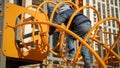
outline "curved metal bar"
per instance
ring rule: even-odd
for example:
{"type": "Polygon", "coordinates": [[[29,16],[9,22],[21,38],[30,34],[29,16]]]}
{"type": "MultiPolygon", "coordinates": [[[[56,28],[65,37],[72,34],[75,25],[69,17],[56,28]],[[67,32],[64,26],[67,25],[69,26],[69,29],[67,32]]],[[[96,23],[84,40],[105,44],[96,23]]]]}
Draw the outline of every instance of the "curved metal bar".
{"type": "MultiPolygon", "coordinates": [[[[68,29],[70,26],[73,19],[77,15],[78,12],[82,11],[83,9],[85,9],[85,8],[90,8],[93,9],[96,13],[98,18],[98,22],[100,20],[100,15],[99,12],[97,11],[98,10],[91,6],[84,6],[79,8],[79,9],[78,9],[72,14],[71,18],[69,20],[66,28],[68,29]]],[[[78,58],[78,54],[80,53],[78,52],[75,55],[74,61],[76,62],[78,58]]],[[[78,49],[80,51],[82,47],[81,44],[80,47],[78,49]]],[[[87,40],[88,37],[87,38],[85,37],[84,39],[85,39],[85,42],[87,40]],[[86,39],[85,38],[86,38],[86,39]]]]}
{"type": "MultiPolygon", "coordinates": [[[[44,1],[46,2],[42,2],[41,5],[40,3],[36,11],[35,16],[35,18],[39,9],[40,8],[45,4],[50,3],[54,5],[57,5],[57,3],[52,1],[44,1]]],[[[47,14],[47,13],[46,12],[46,14],[47,14]]]]}
{"type": "MultiPolygon", "coordinates": [[[[45,4],[50,3],[55,5],[58,4],[52,1],[44,1],[46,2],[42,2],[41,5],[40,3],[36,10],[35,14],[35,18],[34,21],[36,21],[36,18],[38,10],[42,8],[41,7],[45,4]]],[[[34,32],[35,26],[32,27],[34,28],[32,32],[33,37],[34,37],[34,32]]],[[[47,19],[48,21],[48,17],[46,12],[45,11],[47,19]]],[[[42,28],[42,30],[43,30],[43,29],[42,28]]],[[[33,38],[33,39],[34,39],[35,38],[33,38]]],[[[35,42],[35,41],[34,40],[34,42],[35,42]]]]}
{"type": "MultiPolygon", "coordinates": [[[[23,35],[22,26],[20,26],[20,36],[21,42],[24,44],[22,45],[28,49],[27,47],[24,43],[23,35]]],[[[23,16],[24,14],[22,12],[20,23],[24,22],[23,21],[23,16]]]]}
{"type": "MultiPolygon", "coordinates": [[[[116,44],[119,42],[120,38],[120,21],[117,21],[117,22],[119,25],[119,31],[116,38],[117,38],[109,49],[108,47],[105,49],[108,49],[108,51],[113,51],[112,53],[116,56],[116,57],[120,62],[120,56],[117,55],[113,50],[114,47],[115,49],[116,44]]],[[[104,60],[105,61],[109,55],[111,53],[108,52],[105,57],[104,60]]],[[[114,20],[116,21],[115,18],[114,20]]]]}
{"type": "Polygon", "coordinates": [[[50,3],[54,5],[57,5],[57,3],[52,1],[45,1],[40,4],[39,5],[38,9],[44,5],[45,4],[50,3]]]}
{"type": "MultiPolygon", "coordinates": [[[[102,23],[109,20],[113,20],[117,21],[118,24],[120,24],[120,21],[116,18],[111,18],[113,17],[109,18],[106,18],[100,21],[90,29],[90,30],[86,36],[89,37],[94,29],[100,25],[102,23]]],[[[118,56],[113,50],[112,52],[113,47],[109,49],[108,47],[101,45],[104,47],[109,51],[112,53],[120,60],[120,56],[118,56]]],[[[76,55],[78,55],[80,51],[80,48],[78,48],[76,55]]],[[[117,43],[118,39],[119,41],[120,36],[119,34],[115,43],[117,43]]],[[[88,38],[84,39],[85,42],[86,39],[88,38]]],[[[77,56],[76,58],[78,58],[77,56]]],[[[75,60],[74,62],[76,62],[75,60]]],[[[119,28],[120,30],[120,27],[119,28]]],[[[119,32],[120,34],[120,31],[119,32]]],[[[114,45],[115,45],[115,44],[114,43],[114,45]]]]}
{"type": "MultiPolygon", "coordinates": [[[[102,20],[92,27],[88,33],[87,36],[91,36],[90,35],[95,28],[101,24],[106,21],[112,20],[116,21],[120,26],[120,21],[116,18],[111,18],[113,17],[109,18],[106,18],[102,20]]],[[[116,55],[117,54],[112,51],[112,50],[116,45],[120,38],[120,28],[119,26],[119,31],[117,37],[117,38],[113,44],[111,48],[109,48],[105,46],[106,49],[112,53],[120,60],[120,57],[116,55]]]]}
{"type": "Polygon", "coordinates": [[[57,28],[64,30],[66,32],[71,35],[75,38],[79,40],[81,43],[82,44],[86,46],[92,54],[93,54],[103,67],[103,68],[107,68],[107,66],[105,64],[96,52],[84,41],[83,40],[82,38],[81,38],[77,35],[71,31],[67,29],[62,27],[62,26],[52,23],[48,22],[33,22],[35,23],[31,22],[24,22],[26,23],[22,23],[15,26],[14,28],[25,25],[26,24],[45,24],[56,27],[57,28]]]}
{"type": "MultiPolygon", "coordinates": [[[[23,13],[20,14],[22,14],[21,17],[20,23],[23,23],[24,14],[28,12],[26,10],[30,8],[30,7],[34,7],[37,8],[39,6],[33,5],[29,5],[31,6],[27,6],[25,9],[23,13]]],[[[24,47],[26,47],[27,49],[27,47],[24,43],[24,41],[22,33],[22,27],[20,27],[20,38],[21,40],[24,45],[24,47]]],[[[43,13],[48,20],[48,18],[46,12],[41,8],[39,8],[43,13]]],[[[32,36],[32,38],[35,44],[34,36],[34,33],[35,27],[33,27],[32,36]]],[[[35,16],[34,17],[31,13],[30,16],[31,14],[34,18],[35,16]]],[[[41,29],[42,31],[42,26],[41,29]]],[[[40,24],[40,26],[41,26],[41,25],[40,24]]],[[[40,28],[39,29],[40,31],[40,28]]]]}
{"type": "MultiPolygon", "coordinates": [[[[35,25],[33,25],[33,30],[32,30],[32,38],[34,43],[35,43],[35,40],[34,40],[34,31],[35,31],[35,25]]],[[[25,8],[26,10],[29,9],[30,7],[35,7],[35,8],[38,8],[38,6],[37,5],[30,5],[30,6],[28,6],[25,8]]],[[[41,10],[47,18],[48,20],[47,13],[40,7],[39,10],[41,10]]],[[[41,32],[43,30],[41,25],[39,26],[39,32],[41,28],[41,32]]],[[[36,14],[34,19],[34,21],[36,21],[36,14]]],[[[37,9],[36,10],[37,11],[37,9]]],[[[40,33],[40,32],[39,33],[40,33]]]]}
{"type": "Polygon", "coordinates": [[[98,11],[96,11],[98,10],[91,6],[84,6],[82,7],[81,7],[74,12],[69,20],[68,24],[67,25],[67,30],[69,28],[72,21],[75,16],[76,14],[77,16],[77,13],[86,8],[90,8],[94,10],[95,10],[96,13],[98,18],[98,22],[100,19],[100,15],[98,11]]]}
{"type": "Polygon", "coordinates": [[[50,18],[50,22],[52,22],[54,15],[55,12],[57,8],[61,7],[59,6],[66,3],[71,4],[77,9],[78,9],[78,6],[72,2],[70,1],[62,1],[60,2],[55,6],[53,10],[50,18]]]}
{"type": "MultiPolygon", "coordinates": [[[[32,5],[28,6],[24,9],[28,9],[32,7],[38,8],[38,6],[36,5],[32,5]]],[[[46,14],[45,10],[43,10],[40,6],[39,10],[41,10],[45,15],[47,18],[47,12],[46,14]]]]}
{"type": "MultiPolygon", "coordinates": [[[[76,6],[73,2],[69,1],[63,1],[61,2],[60,2],[55,6],[53,10],[50,18],[50,22],[52,22],[54,14],[57,8],[58,8],[63,4],[67,3],[69,6],[70,4],[73,5],[77,10],[78,6],[76,6]]],[[[63,46],[62,45],[64,40],[65,34],[66,33],[64,33],[61,38],[60,49],[60,54],[63,59],[65,59],[63,54],[62,49],[63,46]]],[[[67,62],[67,61],[66,60],[66,62],[67,62]]]]}

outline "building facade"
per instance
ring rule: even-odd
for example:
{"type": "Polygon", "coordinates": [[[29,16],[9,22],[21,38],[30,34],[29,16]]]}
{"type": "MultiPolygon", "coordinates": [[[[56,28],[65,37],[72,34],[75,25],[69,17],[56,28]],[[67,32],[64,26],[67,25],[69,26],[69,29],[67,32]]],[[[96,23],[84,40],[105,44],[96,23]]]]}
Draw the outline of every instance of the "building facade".
{"type": "MultiPolygon", "coordinates": [[[[114,0],[116,1],[110,0],[94,0],[90,1],[88,0],[84,0],[83,2],[83,6],[90,5],[90,6],[94,6],[99,12],[101,16],[101,20],[108,17],[114,17],[120,20],[120,0],[114,0]]],[[[101,25],[101,26],[105,31],[113,33],[117,33],[118,31],[118,24],[114,21],[106,21],[106,23],[102,24],[101,25]]],[[[93,25],[98,22],[97,16],[95,12],[96,11],[94,11],[90,9],[85,9],[84,12],[84,14],[88,16],[91,20],[92,21],[92,25],[93,25]]],[[[107,36],[103,35],[104,39],[106,37],[110,39],[110,40],[105,39],[107,40],[103,39],[103,41],[106,43],[112,45],[112,44],[114,41],[115,37],[111,35],[109,36],[105,35],[107,36]]],[[[96,50],[96,47],[95,48],[96,50]]]]}
{"type": "MultiPolygon", "coordinates": [[[[88,0],[83,0],[83,6],[87,6],[88,5],[93,6],[97,9],[100,14],[101,18],[101,20],[109,17],[113,17],[119,19],[120,21],[120,0],[114,0],[116,1],[112,0],[90,0],[92,1],[88,0]]],[[[118,31],[119,31],[119,27],[120,27],[118,23],[116,21],[110,20],[111,21],[107,21],[102,24],[101,24],[99,28],[102,30],[100,31],[110,32],[107,34],[103,33],[99,33],[101,34],[100,36],[102,37],[98,38],[104,43],[109,45],[107,46],[112,46],[114,42],[115,41],[117,36],[115,34],[119,34],[118,31]],[[109,33],[113,33],[113,34],[109,34],[109,33]]],[[[92,26],[98,22],[98,18],[97,17],[96,12],[90,9],[85,9],[83,12],[84,14],[88,16],[91,20],[92,22],[92,26]]],[[[101,57],[104,57],[105,54],[103,54],[104,48],[102,47],[98,47],[100,46],[96,43],[95,42],[93,48],[96,50],[100,51],[101,57]]],[[[120,39],[118,43],[115,47],[114,50],[114,51],[120,55],[120,46],[119,48],[120,44],[120,39]]],[[[120,67],[120,64],[119,65],[120,67]]]]}

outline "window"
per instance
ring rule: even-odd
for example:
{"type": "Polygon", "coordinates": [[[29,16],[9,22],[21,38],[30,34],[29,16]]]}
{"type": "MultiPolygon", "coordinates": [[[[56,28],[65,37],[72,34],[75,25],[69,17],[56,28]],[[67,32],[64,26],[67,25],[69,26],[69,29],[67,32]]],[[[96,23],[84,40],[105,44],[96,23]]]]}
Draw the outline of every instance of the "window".
{"type": "Polygon", "coordinates": [[[93,12],[93,16],[96,16],[96,12],[94,10],[93,12]]]}
{"type": "Polygon", "coordinates": [[[109,0],[105,0],[107,1],[108,4],[109,2],[109,0]]]}
{"type": "Polygon", "coordinates": [[[119,17],[118,14],[119,16],[118,12],[118,8],[115,8],[116,16],[116,18],[120,18],[119,17]]]}
{"type": "Polygon", "coordinates": [[[111,24],[109,20],[108,22],[108,26],[111,26],[111,24]]]}
{"type": "Polygon", "coordinates": [[[89,5],[89,0],[86,0],[86,5],[89,5]]]}
{"type": "Polygon", "coordinates": [[[96,0],[93,0],[93,4],[97,3],[96,2],[96,0]]]}
{"type": "Polygon", "coordinates": [[[101,0],[104,2],[105,2],[105,0],[101,0]]]}
{"type": "Polygon", "coordinates": [[[111,0],[111,4],[113,5],[113,0],[111,0]]]}
{"type": "Polygon", "coordinates": [[[14,3],[18,5],[22,6],[22,0],[14,0],[14,3]]]}
{"type": "Polygon", "coordinates": [[[101,8],[100,7],[101,5],[98,1],[98,10],[100,14],[101,12],[101,8]]]}
{"type": "Polygon", "coordinates": [[[113,21],[112,22],[112,27],[115,27],[115,23],[117,22],[113,21]]]}
{"type": "Polygon", "coordinates": [[[103,14],[103,18],[107,17],[106,16],[105,8],[105,4],[102,4],[103,14]]]}
{"type": "Polygon", "coordinates": [[[86,9],[87,11],[87,15],[90,19],[90,9],[86,9]]]}
{"type": "Polygon", "coordinates": [[[118,0],[115,0],[115,6],[118,6],[118,0]]]}
{"type": "Polygon", "coordinates": [[[120,7],[120,0],[119,1],[119,9],[120,7]]]}
{"type": "Polygon", "coordinates": [[[94,18],[94,23],[96,23],[96,18],[94,18]]]}
{"type": "Polygon", "coordinates": [[[37,5],[38,5],[44,1],[42,0],[32,0],[32,4],[37,5]]]}
{"type": "MultiPolygon", "coordinates": [[[[107,41],[108,37],[106,33],[104,33],[104,37],[106,45],[108,43],[108,39],[107,41]]],[[[105,27],[104,26],[104,31],[107,32],[107,28],[105,27]]]]}
{"type": "Polygon", "coordinates": [[[114,33],[116,34],[116,31],[114,29],[113,32],[114,33]]]}
{"type": "Polygon", "coordinates": [[[111,12],[113,18],[114,16],[114,9],[115,8],[111,7],[111,12]]]}
{"type": "MultiPolygon", "coordinates": [[[[112,39],[110,38],[112,38],[110,34],[109,35],[109,45],[112,45],[112,39]]],[[[111,29],[109,29],[109,32],[111,32],[111,29]]]]}

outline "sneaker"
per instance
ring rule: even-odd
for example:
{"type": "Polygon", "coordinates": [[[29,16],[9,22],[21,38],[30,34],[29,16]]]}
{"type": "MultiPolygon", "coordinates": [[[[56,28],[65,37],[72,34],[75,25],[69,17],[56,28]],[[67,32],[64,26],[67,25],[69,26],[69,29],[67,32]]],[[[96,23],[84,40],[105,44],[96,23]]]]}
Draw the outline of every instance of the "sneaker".
{"type": "Polygon", "coordinates": [[[25,47],[21,48],[22,51],[26,52],[30,51],[26,48],[25,47]]]}
{"type": "Polygon", "coordinates": [[[71,54],[67,54],[66,57],[68,60],[73,61],[74,57],[75,56],[71,54]]]}

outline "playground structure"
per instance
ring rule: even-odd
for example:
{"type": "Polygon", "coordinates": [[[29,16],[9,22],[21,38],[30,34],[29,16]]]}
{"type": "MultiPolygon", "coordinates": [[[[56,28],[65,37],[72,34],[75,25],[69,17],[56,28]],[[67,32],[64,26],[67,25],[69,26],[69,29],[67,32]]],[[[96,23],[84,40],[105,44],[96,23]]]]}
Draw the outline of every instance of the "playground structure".
{"type": "MultiPolygon", "coordinates": [[[[3,43],[1,51],[2,52],[4,56],[9,57],[28,60],[41,62],[45,61],[47,65],[49,58],[47,60],[48,54],[49,53],[58,56],[62,58],[66,64],[66,66],[69,66],[69,64],[73,64],[73,67],[76,68],[76,65],[83,65],[78,62],[82,61],[82,57],[80,54],[81,49],[83,45],[87,47],[87,48],[90,52],[94,58],[93,61],[93,67],[98,68],[103,67],[101,68],[106,68],[110,66],[110,67],[118,65],[120,62],[120,54],[115,51],[115,49],[116,45],[120,45],[120,22],[117,18],[109,17],[104,19],[100,19],[100,15],[99,13],[94,7],[90,6],[83,6],[79,8],[77,5],[70,1],[63,1],[58,3],[51,1],[45,1],[38,6],[34,5],[31,5],[25,8],[14,4],[8,3],[5,5],[4,18],[4,24],[3,31],[0,31],[0,33],[3,33],[3,43]],[[94,10],[96,13],[98,18],[98,22],[95,23],[97,24],[94,24],[84,39],[81,38],[77,35],[68,29],[72,21],[76,14],[86,8],[88,8],[94,10]],[[52,23],[53,17],[55,12],[60,5],[64,4],[65,3],[66,3],[71,6],[71,5],[75,8],[75,12],[74,13],[71,17],[67,25],[59,25],[52,23]],[[65,56],[65,55],[67,52],[67,50],[63,51],[63,47],[65,47],[65,40],[66,34],[70,34],[72,36],[78,41],[75,42],[79,42],[81,43],[80,46],[76,43],[76,52],[74,56],[74,60],[72,61],[68,61],[68,60],[65,56]],[[57,47],[50,47],[52,46],[49,42],[49,26],[53,26],[57,28],[56,32],[60,32],[60,35],[58,43],[56,46],[57,47]],[[113,20],[117,22],[118,24],[118,34],[107,32],[100,26],[102,24],[106,22],[104,21],[110,21],[113,20]],[[107,44],[101,40],[101,34],[108,35],[112,35],[116,37],[116,38],[112,44],[107,44]],[[50,17],[50,19],[48,18],[47,13],[42,7],[44,4],[48,4],[46,3],[50,3],[54,5],[55,6],[50,17]],[[94,45],[95,43],[102,48],[103,48],[102,54],[104,54],[104,56],[100,55],[99,52],[99,51],[94,50],[92,47],[93,43],[94,45]],[[25,25],[30,25],[33,27],[30,34],[23,34],[25,25]],[[60,53],[57,53],[53,50],[58,47],[59,45],[59,49],[60,53]],[[31,39],[26,43],[25,40],[27,38],[31,39]],[[90,42],[91,43],[86,43],[86,42],[89,38],[90,42]],[[22,50],[23,48],[27,49],[27,51],[22,50]],[[30,15],[27,17],[25,17],[25,15],[30,15]],[[33,8],[37,10],[30,9],[33,8]],[[19,18],[19,22],[18,20],[19,18]],[[20,41],[20,45],[19,43],[20,41]]],[[[49,68],[49,64],[47,67],[49,68]]]]}

